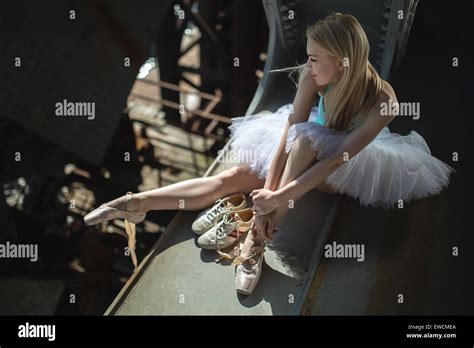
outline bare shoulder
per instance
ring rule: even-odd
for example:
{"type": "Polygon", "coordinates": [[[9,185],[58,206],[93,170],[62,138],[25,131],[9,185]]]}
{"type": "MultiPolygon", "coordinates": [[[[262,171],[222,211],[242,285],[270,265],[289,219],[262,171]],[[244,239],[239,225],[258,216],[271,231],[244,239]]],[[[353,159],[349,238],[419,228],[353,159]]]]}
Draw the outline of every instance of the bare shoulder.
{"type": "Polygon", "coordinates": [[[374,114],[379,115],[382,106],[393,105],[397,103],[398,103],[397,97],[395,92],[391,85],[386,81],[382,80],[382,88],[380,92],[377,100],[374,104],[372,108],[371,113],[374,114]]]}
{"type": "Polygon", "coordinates": [[[395,116],[395,114],[391,112],[393,105],[398,103],[397,97],[395,92],[391,85],[386,81],[382,80],[382,89],[377,99],[369,113],[368,118],[373,120],[374,124],[379,124],[382,126],[386,125],[392,121],[395,116]],[[380,117],[383,115],[385,117],[380,117]]]}
{"type": "Polygon", "coordinates": [[[382,101],[386,101],[386,102],[390,100],[393,102],[397,102],[397,97],[395,92],[393,88],[390,84],[390,83],[384,80],[382,80],[382,90],[380,94],[379,100],[382,101]]]}

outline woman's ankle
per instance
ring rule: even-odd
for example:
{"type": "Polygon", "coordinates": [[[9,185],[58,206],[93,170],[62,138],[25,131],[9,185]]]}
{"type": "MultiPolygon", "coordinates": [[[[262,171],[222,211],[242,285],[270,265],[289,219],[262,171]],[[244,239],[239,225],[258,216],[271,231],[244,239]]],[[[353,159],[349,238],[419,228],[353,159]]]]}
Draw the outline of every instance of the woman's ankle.
{"type": "Polygon", "coordinates": [[[148,202],[148,198],[140,193],[138,194],[134,194],[131,202],[133,202],[132,205],[135,209],[135,211],[140,212],[147,213],[149,210],[147,202],[148,202]]]}

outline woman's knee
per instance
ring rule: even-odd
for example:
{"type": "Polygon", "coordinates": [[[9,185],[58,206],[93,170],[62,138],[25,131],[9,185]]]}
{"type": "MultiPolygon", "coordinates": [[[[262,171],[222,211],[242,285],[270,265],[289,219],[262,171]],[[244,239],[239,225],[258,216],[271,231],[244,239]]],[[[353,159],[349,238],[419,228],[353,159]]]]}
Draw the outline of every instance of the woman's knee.
{"type": "Polygon", "coordinates": [[[313,160],[317,154],[317,150],[312,149],[312,143],[311,139],[307,136],[303,134],[300,134],[295,140],[292,147],[290,152],[290,156],[295,157],[300,157],[302,156],[307,158],[308,156],[312,158],[313,160]]]}
{"type": "Polygon", "coordinates": [[[216,175],[221,179],[223,185],[228,189],[232,190],[237,191],[240,183],[243,178],[248,172],[247,166],[243,165],[239,165],[227,169],[216,175]]]}
{"type": "MultiPolygon", "coordinates": [[[[306,169],[316,162],[317,158],[317,152],[311,148],[311,142],[309,138],[303,135],[297,137],[291,149],[287,162],[287,165],[294,171],[299,172],[306,169]]],[[[299,175],[300,173],[296,173],[299,175]]]]}

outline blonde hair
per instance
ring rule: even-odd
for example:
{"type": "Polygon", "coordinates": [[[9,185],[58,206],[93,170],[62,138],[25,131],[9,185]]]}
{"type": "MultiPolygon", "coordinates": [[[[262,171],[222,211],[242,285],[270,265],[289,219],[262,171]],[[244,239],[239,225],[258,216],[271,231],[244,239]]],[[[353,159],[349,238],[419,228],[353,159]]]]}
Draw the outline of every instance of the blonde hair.
{"type": "MultiPolygon", "coordinates": [[[[306,35],[333,56],[339,59],[344,64],[344,68],[337,76],[331,88],[324,96],[325,120],[325,126],[340,130],[347,130],[357,126],[366,118],[369,111],[377,100],[382,87],[382,80],[376,70],[368,60],[370,46],[366,34],[358,21],[352,15],[333,12],[323,19],[318,21],[307,28],[306,35]]],[[[295,71],[301,72],[306,64],[302,64],[288,69],[282,69],[278,71],[292,70],[290,78],[295,71]]]]}

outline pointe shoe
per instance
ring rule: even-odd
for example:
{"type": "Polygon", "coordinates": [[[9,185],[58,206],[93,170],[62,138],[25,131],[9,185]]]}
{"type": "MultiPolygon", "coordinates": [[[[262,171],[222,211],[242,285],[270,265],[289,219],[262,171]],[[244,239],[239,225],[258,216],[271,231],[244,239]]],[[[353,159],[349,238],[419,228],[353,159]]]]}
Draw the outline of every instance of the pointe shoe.
{"type": "Polygon", "coordinates": [[[126,210],[118,209],[103,204],[85,216],[84,219],[85,224],[89,226],[108,221],[114,219],[123,219],[135,224],[142,222],[145,219],[146,213],[142,212],[134,212],[128,210],[128,206],[131,199],[133,199],[133,192],[127,192],[126,210]]]}
{"type": "Polygon", "coordinates": [[[85,216],[84,219],[85,224],[89,226],[119,218],[124,220],[124,224],[128,238],[128,247],[134,268],[135,271],[137,267],[137,258],[135,250],[136,248],[136,233],[135,224],[141,222],[145,219],[146,213],[128,211],[128,206],[131,199],[133,199],[133,192],[127,192],[127,198],[125,206],[125,210],[113,208],[103,204],[101,206],[85,216]]]}
{"type": "Polygon", "coordinates": [[[247,232],[250,230],[253,217],[253,212],[252,207],[235,211],[227,211],[221,221],[218,223],[208,231],[199,237],[197,242],[199,246],[205,249],[218,250],[228,248],[234,245],[244,238],[247,232]]]}
{"type": "MultiPolygon", "coordinates": [[[[260,243],[254,238],[253,245],[247,253],[242,253],[243,242],[239,246],[239,255],[233,259],[233,263],[235,266],[235,288],[237,292],[246,295],[250,295],[254,290],[259,280],[262,271],[262,267],[264,256],[265,242],[264,240],[260,243]]],[[[252,232],[251,232],[246,235],[248,239],[252,232]]]]}
{"type": "Polygon", "coordinates": [[[218,222],[219,222],[227,211],[236,211],[241,210],[247,208],[247,203],[244,194],[240,193],[236,193],[220,199],[216,200],[214,205],[210,208],[202,212],[198,218],[193,222],[192,227],[193,232],[199,235],[204,234],[218,222]]]}

